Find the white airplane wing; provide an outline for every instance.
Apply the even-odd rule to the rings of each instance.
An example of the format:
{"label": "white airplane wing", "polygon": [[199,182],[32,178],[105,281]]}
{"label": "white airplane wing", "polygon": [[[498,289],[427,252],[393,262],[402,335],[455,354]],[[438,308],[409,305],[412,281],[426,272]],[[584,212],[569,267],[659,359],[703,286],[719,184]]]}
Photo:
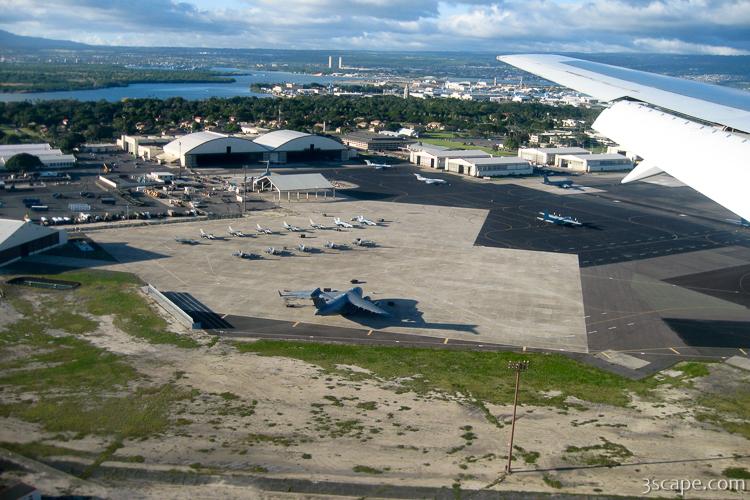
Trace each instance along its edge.
{"label": "white airplane wing", "polygon": [[[750,198],[745,194],[750,182],[750,168],[746,165],[750,152],[750,132],[750,93],[741,90],[639,71],[557,55],[513,55],[498,56],[498,60],[584,93],[602,101],[616,102],[599,116],[593,125],[594,129],[642,157],[644,161],[622,180],[626,183],[664,171],[746,219],[750,216]],[[740,133],[729,132],[725,129],[732,129]]]}

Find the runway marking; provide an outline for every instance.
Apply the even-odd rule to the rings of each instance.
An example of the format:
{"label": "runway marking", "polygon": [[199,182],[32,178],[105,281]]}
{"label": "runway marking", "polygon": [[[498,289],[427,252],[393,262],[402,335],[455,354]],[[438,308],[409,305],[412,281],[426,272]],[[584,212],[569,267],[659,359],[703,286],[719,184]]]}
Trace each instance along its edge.
{"label": "runway marking", "polygon": [[608,330],[612,330],[618,328],[615,326],[611,326],[613,327],[609,327]]}
{"label": "runway marking", "polygon": [[593,330],[593,331],[586,332],[589,334],[593,334],[598,332],[597,330]]}
{"label": "runway marking", "polygon": [[368,331],[367,336],[368,336],[372,335],[373,331],[372,329]]}
{"label": "runway marking", "polygon": [[611,359],[611,356],[604,351],[603,351],[600,353],[606,357],[606,358]]}
{"label": "runway marking", "polygon": [[682,354],[674,348],[670,347],[669,350],[670,350],[676,354]]}
{"label": "runway marking", "polygon": [[632,326],[636,323],[632,323],[633,322],[629,323],[625,326]]}
{"label": "runway marking", "polygon": [[583,317],[585,318],[583,319],[588,318],[590,317],[590,315],[587,315]]}
{"label": "runway marking", "polygon": [[742,354],[747,356],[747,352],[743,349],[742,348],[738,348],[739,350]]}
{"label": "runway marking", "polygon": [[449,340],[449,338],[445,338],[443,344],[448,344]]}
{"label": "runway marking", "polygon": [[297,327],[300,322],[298,321],[296,322],[292,325],[292,328]]}

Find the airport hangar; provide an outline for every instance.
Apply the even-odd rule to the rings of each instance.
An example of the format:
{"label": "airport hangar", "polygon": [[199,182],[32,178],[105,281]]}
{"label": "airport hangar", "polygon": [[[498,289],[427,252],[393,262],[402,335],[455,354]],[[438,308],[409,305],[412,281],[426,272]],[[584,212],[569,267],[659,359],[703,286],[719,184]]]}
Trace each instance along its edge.
{"label": "airport hangar", "polygon": [[198,167],[251,164],[266,161],[276,164],[293,162],[330,161],[345,161],[349,159],[350,150],[340,142],[327,137],[289,130],[277,130],[254,138],[229,135],[207,131],[193,133],[174,139],[163,147],[163,154],[159,155],[159,159],[169,163],[178,162],[185,167]]}
{"label": "airport hangar", "polygon": [[22,258],[31,255],[65,244],[67,240],[67,233],[63,230],[57,230],[24,221],[7,219],[0,219],[0,266],[4,266]]}

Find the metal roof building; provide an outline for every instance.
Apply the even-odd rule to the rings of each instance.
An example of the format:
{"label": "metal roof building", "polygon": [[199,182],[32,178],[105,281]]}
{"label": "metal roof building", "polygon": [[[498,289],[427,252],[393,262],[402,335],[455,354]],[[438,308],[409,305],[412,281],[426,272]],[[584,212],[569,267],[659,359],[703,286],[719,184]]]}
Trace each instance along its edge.
{"label": "metal roof building", "polygon": [[0,266],[6,265],[27,256],[39,253],[67,242],[67,233],[61,230],[57,230],[24,221],[7,219],[0,219]]}
{"label": "metal roof building", "polygon": [[519,148],[518,152],[518,156],[535,164],[540,165],[553,165],[557,155],[580,155],[591,154],[588,150],[578,147],[558,147],[554,148]]}
{"label": "metal roof building", "polygon": [[325,199],[327,199],[329,191],[332,191],[332,195],[335,199],[335,186],[321,174],[317,173],[310,173],[308,174],[299,174],[283,175],[277,174],[269,175],[265,175],[253,181],[253,190],[261,192],[266,191],[277,192],[281,202],[282,194],[286,193],[288,201],[291,201],[293,192],[298,200],[300,199],[300,194],[305,194],[306,199],[309,199],[310,193],[314,193],[316,200],[321,191]]}
{"label": "metal roof building", "polygon": [[268,148],[248,138],[233,136],[207,131],[190,134],[177,138],[165,145],[163,149],[164,153],[160,159],[167,161],[179,161],[182,166],[190,167],[213,166],[223,165],[228,166],[239,166],[249,163],[257,163],[268,159]]}
{"label": "metal roof building", "polygon": [[4,167],[5,163],[12,157],[18,154],[25,153],[38,157],[43,164],[45,168],[61,168],[74,167],[76,160],[75,156],[71,154],[65,154],[59,149],[53,149],[49,143],[39,143],[35,144],[0,145],[0,167]]}
{"label": "metal roof building", "polygon": [[571,170],[585,172],[605,171],[628,170],[632,169],[633,165],[633,161],[625,156],[619,154],[609,153],[604,154],[566,155],[558,155],[555,160],[555,166],[559,168],[567,168]]}
{"label": "metal roof building", "polygon": [[445,169],[448,160],[454,158],[489,158],[493,155],[481,150],[466,150],[438,148],[430,146],[424,146],[410,151],[410,162],[417,165],[424,166],[428,166],[432,168]]}
{"label": "metal roof building", "polygon": [[302,162],[313,161],[345,161],[349,159],[349,150],[341,143],[328,137],[290,130],[277,130],[262,135],[254,139],[255,143],[261,145],[271,152],[269,158],[272,163]]}
{"label": "metal roof building", "polygon": [[519,157],[491,157],[489,158],[452,158],[447,160],[446,165],[446,170],[452,172],[478,177],[491,177],[521,175],[529,175],[533,173],[533,168],[530,164],[530,162]]}

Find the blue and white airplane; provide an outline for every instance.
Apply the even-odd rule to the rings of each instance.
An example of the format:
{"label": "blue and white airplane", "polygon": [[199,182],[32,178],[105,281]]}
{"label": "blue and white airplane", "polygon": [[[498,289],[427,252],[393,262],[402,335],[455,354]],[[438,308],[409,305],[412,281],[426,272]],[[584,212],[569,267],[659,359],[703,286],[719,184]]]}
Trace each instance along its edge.
{"label": "blue and white airplane", "polygon": [[322,291],[319,287],[314,290],[292,291],[285,290],[278,292],[281,297],[285,298],[312,299],[316,309],[315,315],[355,314],[363,312],[381,316],[391,316],[388,312],[378,306],[367,298],[363,297],[363,291],[361,287],[355,287],[343,292],[334,290],[328,291]]}
{"label": "blue and white airplane", "polygon": [[611,104],[593,123],[593,129],[644,159],[621,182],[626,183],[665,172],[745,219],[750,221],[750,197],[746,194],[750,182],[750,169],[747,164],[750,153],[750,92],[728,87],[687,80],[552,54],[498,55],[498,60]]}
{"label": "blue and white airplane", "polygon": [[574,227],[578,227],[584,225],[575,218],[568,216],[563,216],[559,214],[551,213],[545,211],[543,212],[539,212],[540,217],[537,217],[536,219],[544,222],[559,225]]}
{"label": "blue and white airplane", "polygon": [[384,163],[375,163],[369,160],[365,160],[365,164],[368,166],[373,167],[377,170],[388,169],[393,167],[393,165],[391,165]]}

